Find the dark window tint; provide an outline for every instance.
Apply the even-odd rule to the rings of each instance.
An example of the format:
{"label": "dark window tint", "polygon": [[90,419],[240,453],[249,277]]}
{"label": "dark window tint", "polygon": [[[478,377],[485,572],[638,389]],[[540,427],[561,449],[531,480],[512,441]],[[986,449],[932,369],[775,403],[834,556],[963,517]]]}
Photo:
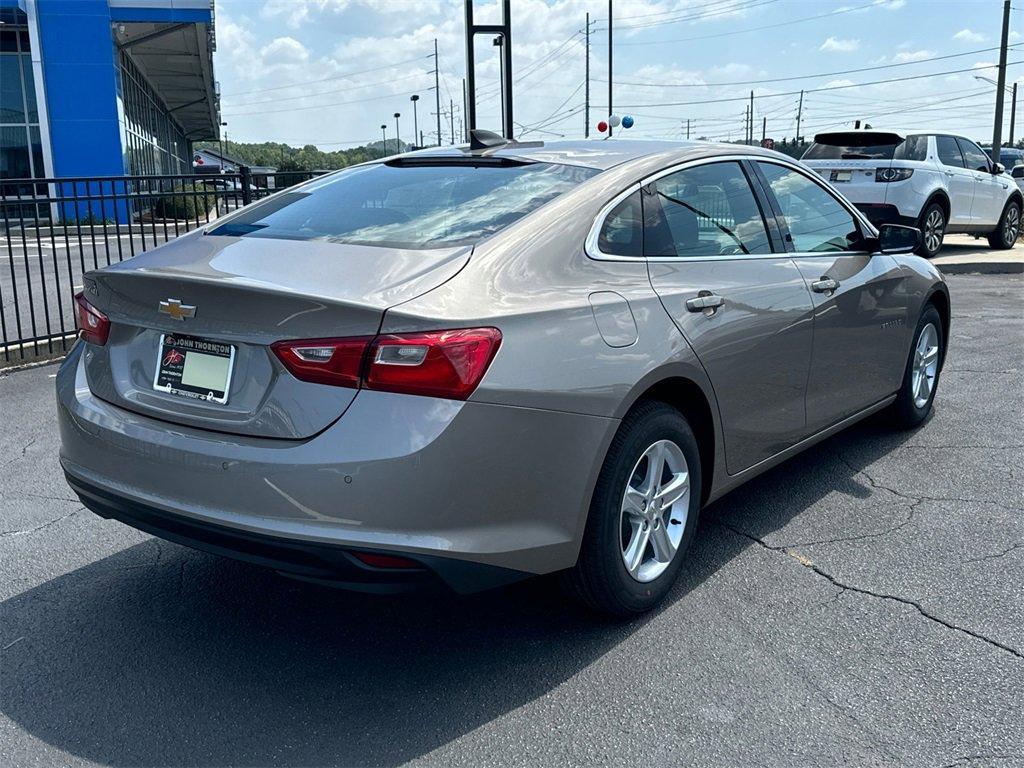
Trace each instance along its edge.
{"label": "dark window tint", "polygon": [[964,160],[956,141],[953,137],[940,135],[935,137],[938,156],[941,163],[948,166],[959,167],[965,167]]}
{"label": "dark window tint", "polygon": [[927,136],[921,135],[907,136],[902,142],[872,142],[869,135],[864,138],[864,143],[855,142],[844,143],[814,142],[803,155],[804,160],[876,159],[893,160],[925,160],[927,156]]}
{"label": "dark window tint", "polygon": [[859,229],[853,216],[829,193],[817,183],[802,174],[779,165],[761,162],[760,166],[777,198],[797,252],[804,253],[846,251],[851,250],[861,239]]}
{"label": "dark window tint", "polygon": [[742,168],[735,161],[696,166],[658,179],[646,187],[644,198],[644,254],[655,257],[687,257],[771,253],[765,222]]}
{"label": "dark window tint", "polygon": [[642,256],[642,225],[640,193],[636,192],[622,201],[609,213],[604,222],[599,235],[599,249],[603,254],[636,257]]}
{"label": "dark window tint", "polygon": [[970,141],[962,138],[957,138],[956,141],[959,146],[965,160],[967,168],[978,171],[989,172],[989,160],[987,156],[977,145]]}
{"label": "dark window tint", "polygon": [[244,211],[209,232],[213,235],[229,235],[301,240],[318,240],[417,249],[472,244],[496,232],[596,174],[597,170],[545,163],[514,164],[450,163],[412,166],[368,165],[344,171],[274,196]]}

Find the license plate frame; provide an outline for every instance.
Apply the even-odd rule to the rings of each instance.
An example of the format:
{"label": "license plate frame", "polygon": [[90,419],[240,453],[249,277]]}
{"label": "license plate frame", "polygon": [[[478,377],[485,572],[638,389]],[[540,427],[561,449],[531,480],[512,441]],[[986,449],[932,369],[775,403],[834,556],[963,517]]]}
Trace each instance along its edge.
{"label": "license plate frame", "polygon": [[[158,345],[153,390],[189,399],[223,405],[227,403],[235,365],[236,346],[195,336],[161,333]],[[223,375],[223,389],[210,385],[209,378],[214,375],[219,385],[219,373],[223,365],[222,361],[226,361],[226,370]],[[190,353],[195,364],[188,366],[192,371],[186,371]],[[196,382],[197,377],[206,379],[206,385]]]}
{"label": "license plate frame", "polygon": [[832,172],[831,181],[841,183],[849,182],[852,180],[853,172],[852,170],[836,170]]}

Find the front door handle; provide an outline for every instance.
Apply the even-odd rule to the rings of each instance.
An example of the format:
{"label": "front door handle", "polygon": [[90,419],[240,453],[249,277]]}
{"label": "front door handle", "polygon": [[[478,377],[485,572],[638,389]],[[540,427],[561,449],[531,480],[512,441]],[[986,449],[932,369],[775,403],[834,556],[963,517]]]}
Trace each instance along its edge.
{"label": "front door handle", "polygon": [[716,310],[724,304],[724,298],[706,290],[701,290],[697,297],[688,299],[685,302],[687,310],[691,312],[702,312],[707,316],[714,314]]}
{"label": "front door handle", "polygon": [[829,294],[834,292],[839,287],[840,282],[827,276],[823,276],[822,278],[811,283],[811,287],[814,292]]}

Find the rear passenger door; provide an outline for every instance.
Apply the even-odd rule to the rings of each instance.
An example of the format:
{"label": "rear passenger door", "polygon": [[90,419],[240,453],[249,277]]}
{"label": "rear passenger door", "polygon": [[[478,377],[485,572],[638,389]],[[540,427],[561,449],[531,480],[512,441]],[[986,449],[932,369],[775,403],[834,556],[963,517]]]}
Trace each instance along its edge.
{"label": "rear passenger door", "polygon": [[733,475],[797,443],[806,433],[804,400],[811,353],[811,301],[800,273],[786,251],[769,210],[767,219],[749,181],[751,170],[745,161],[731,160],[695,164],[660,176],[642,187],[643,253],[647,259],[651,282],[662,303],[699,358],[713,384],[723,427],[727,471]]}
{"label": "rear passenger door", "polygon": [[955,137],[936,134],[935,139],[938,158],[947,179],[947,187],[950,199],[951,207],[948,225],[963,226],[972,223],[971,213],[975,190],[974,174],[967,169],[963,155]]}
{"label": "rear passenger door", "polygon": [[813,349],[807,391],[807,427],[815,433],[879,401],[897,390],[902,377],[908,330],[903,274],[893,257],[867,252],[860,222],[842,202],[811,174],[772,161],[758,161],[757,165],[785,229],[784,238],[806,283],[814,308]]}

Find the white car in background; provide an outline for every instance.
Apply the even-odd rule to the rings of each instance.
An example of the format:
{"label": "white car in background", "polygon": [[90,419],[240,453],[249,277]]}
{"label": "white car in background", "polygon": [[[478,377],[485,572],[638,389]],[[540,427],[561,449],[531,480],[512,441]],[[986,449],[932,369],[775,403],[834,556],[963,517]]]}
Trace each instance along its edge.
{"label": "white car in background", "polygon": [[971,139],[946,131],[916,131],[906,132],[864,129],[819,133],[803,156],[803,161],[831,183],[875,224],[895,223],[919,227],[923,234],[920,254],[929,258],[937,254],[947,233],[966,233],[987,237],[991,248],[1012,249],[1020,232],[1024,195],[1001,165],[992,163],[988,155]]}

